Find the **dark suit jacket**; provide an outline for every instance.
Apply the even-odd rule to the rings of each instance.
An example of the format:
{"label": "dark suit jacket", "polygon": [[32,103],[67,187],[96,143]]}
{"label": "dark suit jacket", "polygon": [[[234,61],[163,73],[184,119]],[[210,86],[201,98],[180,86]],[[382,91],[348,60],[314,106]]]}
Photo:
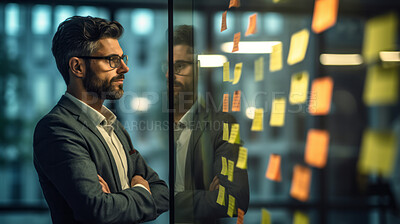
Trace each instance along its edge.
{"label": "dark suit jacket", "polygon": [[[195,111],[192,126],[193,130],[189,142],[189,148],[187,153],[185,179],[185,191],[175,195],[175,216],[177,222],[214,223],[220,218],[227,217],[228,203],[228,194],[232,195],[235,199],[235,212],[239,207],[246,212],[249,204],[249,188],[247,170],[243,170],[236,167],[239,149],[240,144],[232,144],[222,140],[223,134],[223,122],[228,123],[230,131],[232,123],[237,123],[234,117],[231,114],[207,112],[203,107],[197,107],[200,109]],[[218,176],[221,185],[225,187],[225,207],[216,203],[219,190],[209,191],[209,187],[212,181],[215,176]],[[228,176],[221,175],[222,164],[221,157],[234,161],[235,165],[233,182],[228,181]]]}
{"label": "dark suit jacket", "polygon": [[[153,220],[168,209],[168,189],[164,181],[160,180],[156,172],[149,167],[139,153],[133,147],[129,135],[119,121],[113,122],[114,130],[125,150],[128,164],[128,174],[129,180],[135,175],[140,175],[149,182],[152,196],[145,189],[138,187],[122,190],[120,181],[112,154],[107,144],[100,133],[84,112],[69,99],[63,96],[55,107],[37,124],[34,135],[34,163],[44,195],[50,209],[53,223],[133,223],[141,221]],[[111,194],[103,193],[97,174],[101,176],[107,183],[110,189]]]}

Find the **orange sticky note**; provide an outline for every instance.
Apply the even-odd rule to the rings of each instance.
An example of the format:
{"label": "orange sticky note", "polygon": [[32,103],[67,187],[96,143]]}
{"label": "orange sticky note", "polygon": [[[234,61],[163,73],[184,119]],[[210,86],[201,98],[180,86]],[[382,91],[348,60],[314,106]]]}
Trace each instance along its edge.
{"label": "orange sticky note", "polygon": [[321,168],[325,167],[327,159],[328,154],[329,142],[329,132],[325,130],[310,129],[308,132],[305,153],[305,162],[312,166],[319,168]]}
{"label": "orange sticky note", "polygon": [[317,0],[315,1],[314,10],[312,24],[312,29],[314,33],[320,33],[328,29],[336,24],[338,11],[339,1],[340,0]]}
{"label": "orange sticky note", "polygon": [[234,92],[232,106],[232,111],[235,112],[239,112],[241,109],[241,92],[242,91],[238,90]]}
{"label": "orange sticky note", "polygon": [[227,11],[225,11],[222,15],[221,30],[221,32],[227,29],[227,25],[226,21]]}
{"label": "orange sticky note", "polygon": [[255,34],[257,31],[256,23],[257,19],[257,14],[255,13],[256,14],[252,14],[249,18],[249,23],[248,28],[245,34],[245,36],[252,35],[250,34]]}
{"label": "orange sticky note", "polygon": [[239,32],[234,35],[233,43],[234,41],[233,46],[232,52],[235,52],[239,50],[239,45],[241,34],[241,32]]}
{"label": "orange sticky note", "polygon": [[230,0],[229,7],[229,8],[234,7],[240,7],[240,0]]}
{"label": "orange sticky note", "polygon": [[315,115],[326,115],[328,114],[330,110],[333,87],[333,84],[334,86],[333,79],[330,77],[321,77],[323,78],[318,78],[313,81],[312,86],[311,93],[308,110],[310,114]]}
{"label": "orange sticky note", "polygon": [[229,112],[229,94],[224,94],[223,97],[223,112]]}
{"label": "orange sticky note", "polygon": [[244,216],[244,211],[239,208],[238,207],[238,211],[237,224],[243,224]]}
{"label": "orange sticky note", "polygon": [[280,182],[281,180],[281,167],[280,169],[281,163],[281,156],[276,154],[271,154],[270,157],[268,166],[266,174],[266,178],[267,178],[274,181]]}
{"label": "orange sticky note", "polygon": [[308,200],[309,196],[311,181],[311,170],[310,168],[299,165],[295,165],[293,172],[292,184],[291,186],[290,195],[294,198],[298,200],[303,202]]}

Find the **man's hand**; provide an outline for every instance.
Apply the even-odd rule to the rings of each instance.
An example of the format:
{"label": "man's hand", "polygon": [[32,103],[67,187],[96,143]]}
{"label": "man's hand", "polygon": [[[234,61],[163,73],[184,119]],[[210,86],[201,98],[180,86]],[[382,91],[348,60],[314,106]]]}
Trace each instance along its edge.
{"label": "man's hand", "polygon": [[137,184],[140,184],[144,186],[149,192],[151,194],[150,188],[147,180],[145,180],[142,176],[136,175],[132,178],[131,183],[131,187],[132,187]]}
{"label": "man's hand", "polygon": [[209,187],[209,191],[213,191],[219,189],[219,183],[220,185],[219,180],[219,179],[216,175],[213,179],[213,180]]}
{"label": "man's hand", "polygon": [[99,179],[99,183],[100,183],[102,187],[102,191],[105,193],[111,193],[107,183],[105,181],[100,175],[97,175]]}

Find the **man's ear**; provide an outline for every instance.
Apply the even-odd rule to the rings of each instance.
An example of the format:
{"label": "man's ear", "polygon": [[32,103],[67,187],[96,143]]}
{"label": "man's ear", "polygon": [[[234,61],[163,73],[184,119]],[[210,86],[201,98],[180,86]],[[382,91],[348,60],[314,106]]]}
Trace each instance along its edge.
{"label": "man's ear", "polygon": [[83,59],[76,57],[71,57],[69,60],[69,67],[72,74],[78,78],[83,78],[85,74],[85,64]]}

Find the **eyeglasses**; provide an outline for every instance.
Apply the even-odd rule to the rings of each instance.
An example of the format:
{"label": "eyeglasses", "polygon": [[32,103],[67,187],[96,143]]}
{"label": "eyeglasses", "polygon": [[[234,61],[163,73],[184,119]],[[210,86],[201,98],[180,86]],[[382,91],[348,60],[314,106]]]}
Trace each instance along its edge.
{"label": "eyeglasses", "polygon": [[126,55],[118,56],[120,55],[112,55],[110,56],[77,56],[78,58],[89,59],[105,59],[109,61],[109,64],[111,68],[119,68],[121,65],[121,61],[122,59],[127,66],[128,60],[128,56]]}
{"label": "eyeglasses", "polygon": [[[188,61],[180,60],[181,61],[176,61],[173,65],[174,73],[175,75],[186,76],[188,75],[180,74],[179,73],[188,66],[194,64],[192,61]],[[165,74],[168,70],[168,64],[166,61],[162,66],[162,70]]]}

